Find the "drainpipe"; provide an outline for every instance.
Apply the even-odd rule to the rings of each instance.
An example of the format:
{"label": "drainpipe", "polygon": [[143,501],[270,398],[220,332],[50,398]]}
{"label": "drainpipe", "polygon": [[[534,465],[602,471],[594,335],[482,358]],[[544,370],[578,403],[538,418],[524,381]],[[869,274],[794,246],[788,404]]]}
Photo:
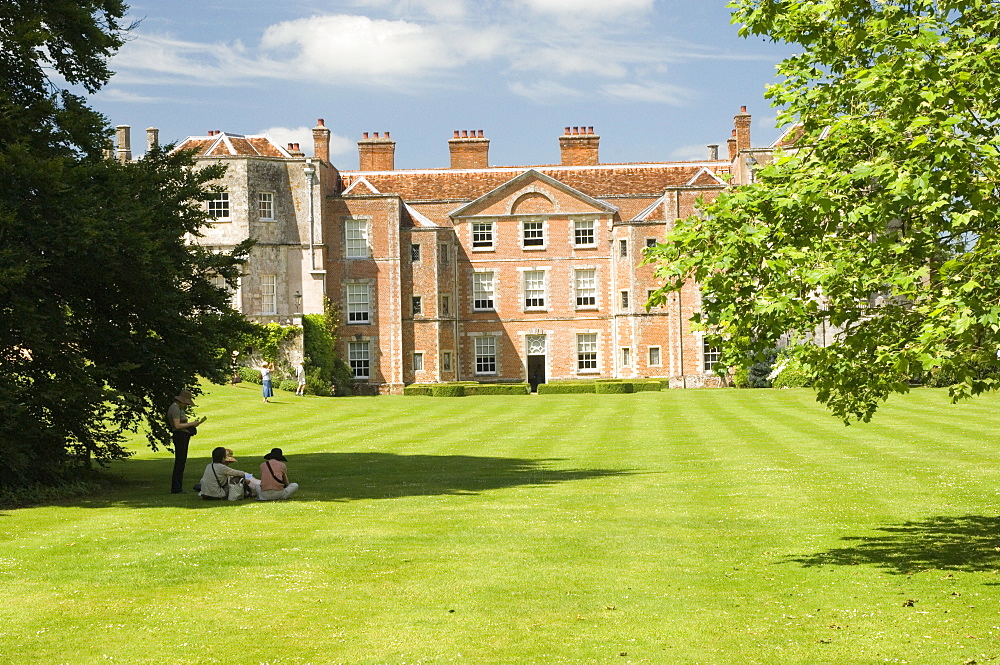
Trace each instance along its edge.
{"label": "drainpipe", "polygon": [[314,202],[314,182],[316,170],[311,158],[305,160],[304,172],[307,181],[308,201],[308,219],[310,239],[310,271],[316,271],[315,246]]}

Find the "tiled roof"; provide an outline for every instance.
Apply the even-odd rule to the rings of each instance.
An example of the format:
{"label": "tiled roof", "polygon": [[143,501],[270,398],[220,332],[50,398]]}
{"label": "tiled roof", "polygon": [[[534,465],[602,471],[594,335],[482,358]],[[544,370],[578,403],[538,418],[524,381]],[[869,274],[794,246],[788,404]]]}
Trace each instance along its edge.
{"label": "tiled roof", "polygon": [[221,132],[205,137],[188,137],[177,145],[174,151],[193,150],[196,157],[251,156],[290,158],[291,154],[276,143],[268,135],[248,136]]}
{"label": "tiled roof", "polygon": [[460,170],[446,169],[437,170],[342,172],[344,188],[348,188],[358,179],[363,178],[380,192],[396,194],[407,201],[429,201],[446,200],[460,202],[473,200],[495,189],[529,170],[533,169],[589,196],[598,199],[617,196],[649,196],[656,198],[668,188],[688,186],[689,182],[705,169],[714,174],[729,172],[728,162],[688,162],[649,164],[615,164],[567,167],[561,166],[511,167]]}

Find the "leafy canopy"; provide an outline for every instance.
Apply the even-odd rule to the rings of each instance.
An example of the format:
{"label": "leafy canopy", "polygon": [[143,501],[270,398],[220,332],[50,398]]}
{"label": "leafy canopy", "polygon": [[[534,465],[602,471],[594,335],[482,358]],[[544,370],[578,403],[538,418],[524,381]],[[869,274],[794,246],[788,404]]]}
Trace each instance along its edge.
{"label": "leafy canopy", "polygon": [[822,325],[843,331],[828,348],[804,343],[796,349],[822,401],[844,420],[869,419],[889,394],[907,391],[909,379],[943,367],[958,379],[951,392],[955,399],[995,389],[1000,328],[1000,155],[1000,113],[995,82],[1000,78],[1000,2],[988,0],[735,0],[729,4],[744,36],[758,35],[800,46],[802,51],[779,64],[780,79],[766,94],[796,138],[796,145],[756,172],[754,183],[725,191],[696,217],[681,221],[653,255],[665,284],[656,299],[693,278],[703,286],[704,300],[699,320],[723,347],[723,364],[746,365],[761,359],[787,332],[806,340]]}
{"label": "leafy canopy", "polygon": [[0,361],[0,454],[9,470],[0,483],[55,482],[73,461],[103,461],[124,457],[123,432],[148,424],[153,446],[166,439],[164,413],[174,394],[203,376],[221,381],[229,365],[228,349],[249,324],[228,306],[226,290],[213,285],[216,274],[234,286],[247,246],[228,254],[215,254],[189,242],[206,220],[201,203],[209,196],[207,182],[222,175],[219,167],[194,171],[190,156],[153,150],[138,162],[125,164],[101,158],[110,131],[104,118],[87,107],[84,99],[59,88],[49,74],[93,92],[110,78],[106,60],[123,42],[128,27],[121,22],[126,7],[118,0],[21,0],[0,5]]}

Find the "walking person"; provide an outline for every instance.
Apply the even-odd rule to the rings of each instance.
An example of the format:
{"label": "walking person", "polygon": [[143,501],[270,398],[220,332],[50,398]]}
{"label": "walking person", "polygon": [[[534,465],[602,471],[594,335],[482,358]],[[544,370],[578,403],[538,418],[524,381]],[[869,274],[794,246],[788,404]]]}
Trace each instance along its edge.
{"label": "walking person", "polygon": [[297,384],[296,395],[304,397],[306,385],[306,373],[304,364],[301,360],[296,366],[296,378]]}
{"label": "walking person", "polygon": [[269,398],[273,396],[273,390],[271,374],[274,368],[273,364],[265,361],[260,368],[258,368],[261,373],[263,402],[265,403],[269,402]]}
{"label": "walking person", "polygon": [[299,487],[297,483],[288,483],[286,460],[280,448],[273,448],[264,458],[265,462],[260,465],[261,472],[259,500],[277,500],[286,499],[296,492]]}
{"label": "walking person", "polygon": [[206,420],[205,416],[195,421],[188,421],[186,409],[194,406],[191,392],[187,390],[181,390],[175,397],[166,414],[167,425],[171,433],[171,440],[174,451],[174,463],[171,481],[171,493],[177,494],[184,493],[183,486],[183,477],[187,458],[190,439],[197,432],[196,428]]}

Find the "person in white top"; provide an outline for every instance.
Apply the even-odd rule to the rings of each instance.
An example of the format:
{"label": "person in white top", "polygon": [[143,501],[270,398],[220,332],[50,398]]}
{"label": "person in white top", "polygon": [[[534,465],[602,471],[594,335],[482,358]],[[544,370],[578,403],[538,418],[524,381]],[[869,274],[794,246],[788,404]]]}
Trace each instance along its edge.
{"label": "person in white top", "polygon": [[274,365],[268,362],[264,362],[260,368],[258,368],[261,373],[263,402],[269,402],[269,398],[273,396],[273,391],[271,373],[274,368]]}
{"label": "person in white top", "polygon": [[303,361],[300,361],[296,366],[296,376],[297,384],[296,395],[304,397],[306,385],[306,374]]}
{"label": "person in white top", "polygon": [[205,500],[224,500],[228,498],[229,484],[237,482],[242,483],[246,477],[247,473],[232,468],[225,463],[227,456],[227,450],[223,447],[215,447],[212,452],[212,461],[206,468],[201,480],[199,494]]}

